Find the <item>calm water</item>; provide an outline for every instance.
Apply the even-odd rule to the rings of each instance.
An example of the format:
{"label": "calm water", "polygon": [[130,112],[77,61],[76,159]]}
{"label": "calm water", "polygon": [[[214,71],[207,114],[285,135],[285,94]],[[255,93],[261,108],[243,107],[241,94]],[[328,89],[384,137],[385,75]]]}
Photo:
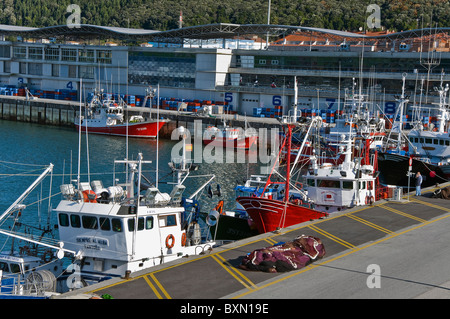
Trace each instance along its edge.
{"label": "calm water", "polygon": [[[59,186],[64,183],[69,183],[71,171],[72,179],[76,179],[78,167],[78,133],[75,129],[46,126],[41,125],[0,120],[0,134],[2,141],[0,145],[0,213],[4,212],[28,187],[50,162],[55,165],[52,180],[52,198],[50,204],[54,209],[62,198],[59,194]],[[126,158],[126,139],[122,137],[113,137],[90,134],[88,138],[89,152],[89,167],[91,180],[102,180],[106,188],[112,185],[113,175],[113,160]],[[139,152],[143,153],[144,160],[150,160],[154,163],[145,166],[147,176],[150,180],[155,181],[157,147],[159,147],[159,187],[161,191],[170,193],[173,186],[165,183],[174,181],[168,164],[170,160],[172,147],[179,142],[168,140],[160,140],[158,146],[156,140],[129,139],[128,153],[130,158],[136,158]],[[251,174],[260,174],[259,164],[235,163],[226,164],[216,163],[209,164],[205,163],[199,164],[199,169],[191,175],[198,175],[215,174],[217,178],[213,182],[213,190],[217,183],[221,186],[225,209],[235,209],[234,191],[237,181],[241,183]],[[49,203],[47,199],[39,205],[35,203],[40,198],[47,198],[51,178],[47,178],[42,188],[38,187],[26,200],[27,208],[24,212],[24,223],[37,223],[39,219],[46,221]],[[86,145],[86,137],[83,133],[82,138],[81,167],[81,181],[88,181],[87,173],[88,171]],[[189,178],[185,184],[187,188],[184,195],[191,194],[201,185],[207,181],[207,177]],[[218,203],[219,197],[215,196],[211,200],[205,194],[200,198],[202,211],[208,211]],[[116,177],[120,177],[120,182],[124,182],[124,175],[117,174],[119,170],[125,170],[116,164]],[[52,224],[56,224],[56,216],[50,215]]]}

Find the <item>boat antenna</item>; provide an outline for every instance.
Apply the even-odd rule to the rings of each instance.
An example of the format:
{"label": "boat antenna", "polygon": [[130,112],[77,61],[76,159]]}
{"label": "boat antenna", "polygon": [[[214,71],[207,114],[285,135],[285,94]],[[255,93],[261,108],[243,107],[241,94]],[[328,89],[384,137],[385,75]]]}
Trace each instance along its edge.
{"label": "boat antenna", "polygon": [[81,152],[81,128],[82,124],[81,121],[82,114],[81,116],[82,106],[82,80],[80,77],[80,94],[79,113],[79,132],[78,151],[78,164],[77,183],[77,189],[81,188],[80,187],[80,172]]}
{"label": "boat antenna", "polygon": [[[86,131],[86,149],[87,163],[88,181],[90,185],[90,176],[89,153],[89,149],[88,132],[88,125],[86,120],[85,124],[86,123],[85,127]],[[87,117],[88,108],[85,108],[85,109],[86,119]],[[82,88],[80,88],[80,91],[82,91]],[[81,100],[81,96],[80,94],[80,98]]]}
{"label": "boat antenna", "polygon": [[157,143],[156,148],[156,172],[155,176],[156,180],[156,188],[158,188],[159,168],[159,125],[159,91],[160,89],[159,84],[158,82],[157,89],[157,128],[156,139]]}

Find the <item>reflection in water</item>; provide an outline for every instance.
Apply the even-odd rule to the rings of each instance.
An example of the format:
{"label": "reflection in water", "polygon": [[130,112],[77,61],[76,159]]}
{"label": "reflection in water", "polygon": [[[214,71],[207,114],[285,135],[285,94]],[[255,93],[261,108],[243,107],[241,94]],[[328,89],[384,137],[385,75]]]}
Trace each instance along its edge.
{"label": "reflection in water", "polygon": [[[51,163],[55,164],[52,185],[52,194],[58,194],[60,184],[67,183],[77,178],[78,164],[78,132],[73,129],[0,120],[0,135],[3,139],[0,149],[0,192],[2,200],[0,204],[0,213],[6,210],[35,179],[42,171],[42,167]],[[88,170],[90,180],[100,180],[106,185],[111,185],[113,181],[113,163],[115,159],[123,159],[127,156],[126,145],[126,138],[91,134],[87,137],[83,133],[82,138],[80,169],[81,181],[88,181]],[[255,163],[237,163],[236,157],[233,163],[225,163],[225,152],[223,163],[199,163],[199,171],[192,172],[190,176],[216,174],[213,187],[215,190],[215,184],[220,184],[226,211],[235,208],[235,198],[234,188],[237,182],[242,183],[250,174],[260,174],[260,165]],[[154,163],[144,168],[146,177],[155,183],[157,140],[129,139],[128,156],[131,160],[136,158],[139,152],[143,153],[144,160],[150,160]],[[172,147],[179,141],[160,140],[158,145],[159,153],[158,167],[159,171],[159,187],[161,191],[170,193],[174,179],[168,164],[170,160]],[[191,194],[209,178],[191,177],[186,180],[186,195]],[[202,211],[208,211],[216,205],[219,199],[216,195],[212,200],[208,198],[205,193],[200,200]],[[122,184],[125,180],[125,167],[116,166],[116,177]],[[33,220],[37,217],[30,212],[38,210],[31,205],[25,214]],[[36,202],[41,195],[32,195],[28,199],[28,204]],[[56,206],[61,197],[53,196],[51,204],[52,208]],[[25,174],[28,176],[10,176],[19,173]],[[39,211],[47,211],[46,207],[40,207]],[[246,151],[246,159],[249,155],[248,152],[257,152],[253,151]],[[12,163],[23,163],[28,165],[17,165]],[[90,152],[85,151],[88,143]],[[47,189],[44,184],[43,193]],[[89,167],[87,159],[89,154]],[[257,154],[252,154],[255,159]],[[42,165],[40,167],[30,165]]]}

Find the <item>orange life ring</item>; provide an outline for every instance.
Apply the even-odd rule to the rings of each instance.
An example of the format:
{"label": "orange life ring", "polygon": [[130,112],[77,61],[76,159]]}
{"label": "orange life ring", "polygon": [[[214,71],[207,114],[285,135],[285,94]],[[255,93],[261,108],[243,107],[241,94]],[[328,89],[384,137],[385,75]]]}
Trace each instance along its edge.
{"label": "orange life ring", "polygon": [[[175,239],[173,235],[171,234],[169,234],[166,238],[166,239],[165,243],[167,248],[169,249],[173,247],[175,243]],[[169,242],[170,240],[170,244]]]}
{"label": "orange life ring", "polygon": [[96,197],[96,195],[94,191],[90,190],[86,190],[82,192],[83,196],[83,201],[86,202],[95,203],[97,202]]}
{"label": "orange life ring", "polygon": [[182,235],[181,240],[181,244],[183,247],[186,246],[186,234],[185,231]]}
{"label": "orange life ring", "polygon": [[365,201],[365,205],[368,205],[369,203],[369,196],[366,196]]}

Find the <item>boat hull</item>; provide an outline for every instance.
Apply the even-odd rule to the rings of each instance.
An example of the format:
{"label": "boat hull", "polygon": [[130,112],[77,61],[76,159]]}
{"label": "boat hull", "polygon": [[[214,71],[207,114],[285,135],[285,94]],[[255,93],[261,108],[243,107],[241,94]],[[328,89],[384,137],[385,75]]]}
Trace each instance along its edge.
{"label": "boat hull", "polygon": [[[165,125],[166,121],[145,121],[147,122],[129,123],[128,125],[124,124],[120,124],[103,126],[87,126],[88,133],[101,134],[107,135],[122,136],[126,136],[140,138],[156,138],[157,135],[161,128]],[[86,126],[82,124],[81,127],[82,132],[86,132]],[[75,122],[75,126],[78,131],[79,125]]]}
{"label": "boat hull", "polygon": [[[403,187],[408,187],[408,179],[407,173],[409,169],[409,157],[401,155],[388,153],[378,152],[378,169],[380,172],[380,182],[385,185],[393,185]],[[449,165],[441,166],[432,164],[413,158],[412,161],[412,171],[415,175],[419,170],[424,178],[421,186],[426,187],[433,186],[437,184],[446,182],[450,175]],[[415,179],[413,175],[409,180],[409,184],[411,188],[415,187]],[[446,175],[445,171],[449,171]]]}
{"label": "boat hull", "polygon": [[203,141],[204,145],[208,145],[226,148],[226,147],[230,147],[238,149],[243,149],[247,150],[252,148],[256,146],[257,144],[258,137],[256,136],[250,136],[250,137],[231,139],[216,138],[214,139],[204,139]]}
{"label": "boat hull", "polygon": [[294,225],[308,221],[322,218],[329,215],[326,213],[317,211],[306,207],[284,202],[277,200],[254,197],[237,197],[237,202],[244,207],[248,215],[251,217],[260,233],[264,233],[274,231],[278,229]]}
{"label": "boat hull", "polygon": [[[251,221],[249,219],[231,216],[225,215],[220,215],[217,224],[210,227],[210,234],[214,240],[238,240],[246,238],[257,235],[258,233],[257,229],[252,228],[250,224]],[[203,221],[206,221],[207,214],[199,214]]]}

